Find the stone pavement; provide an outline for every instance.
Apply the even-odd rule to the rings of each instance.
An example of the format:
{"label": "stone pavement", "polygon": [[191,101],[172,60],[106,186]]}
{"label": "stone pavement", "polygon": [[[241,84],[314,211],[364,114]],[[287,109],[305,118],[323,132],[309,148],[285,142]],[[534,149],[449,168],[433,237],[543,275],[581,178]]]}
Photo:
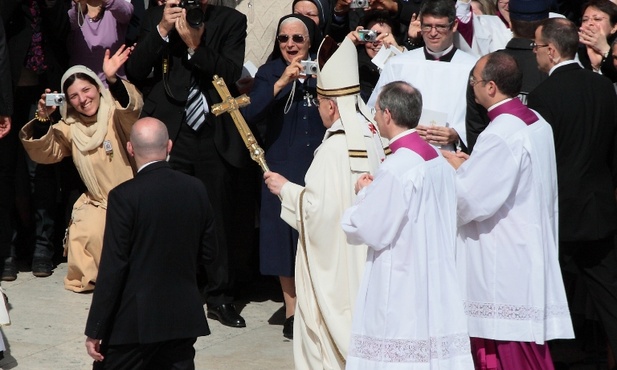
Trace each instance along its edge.
{"label": "stone pavement", "polygon": [[[63,289],[63,278],[66,273],[66,263],[61,263],[49,278],[36,278],[28,271],[21,271],[15,282],[3,282],[2,286],[9,299],[11,325],[1,328],[7,348],[4,359],[0,361],[0,369],[49,370],[75,370],[90,369],[92,362],[85,350],[83,333],[92,295],[75,293]],[[292,342],[282,337],[282,324],[284,320],[284,312],[273,281],[265,280],[253,285],[254,291],[245,294],[246,300],[235,303],[248,324],[246,328],[231,328],[223,326],[216,320],[208,320],[212,334],[198,339],[196,343],[196,369],[214,370],[221,369],[249,369],[262,370],[293,369]]]}

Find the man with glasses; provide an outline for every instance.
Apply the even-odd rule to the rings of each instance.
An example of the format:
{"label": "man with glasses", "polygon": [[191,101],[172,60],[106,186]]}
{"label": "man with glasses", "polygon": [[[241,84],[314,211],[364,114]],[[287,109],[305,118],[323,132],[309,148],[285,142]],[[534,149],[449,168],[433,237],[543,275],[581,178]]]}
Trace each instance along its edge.
{"label": "man with glasses", "polygon": [[532,369],[554,369],[546,340],[574,338],[558,257],[557,169],[551,126],[537,113],[524,106],[517,97],[522,83],[522,75],[514,58],[503,52],[494,52],[480,59],[473,70],[469,83],[473,87],[477,102],[487,109],[491,122],[479,137],[474,151],[471,155],[443,152],[455,169],[458,224],[461,244],[457,249],[457,267],[460,274],[473,356],[477,369],[484,368],[480,365],[493,362],[498,369],[509,370]]}
{"label": "man with glasses", "polygon": [[354,185],[359,177],[374,173],[385,157],[378,131],[361,99],[357,63],[357,50],[348,37],[338,47],[332,38],[326,36],[318,52],[317,92],[320,118],[327,129],[323,142],[316,151],[315,156],[305,176],[305,186],[292,183],[278,173],[266,172],[263,177],[270,191],[281,198],[281,218],[299,231],[295,273],[297,300],[294,323],[294,359],[297,369],[344,369],[350,340],[352,313],[366,258],[366,245],[348,243],[339,222],[345,209],[351,206],[355,198]]}
{"label": "man with glasses", "polygon": [[[564,19],[547,19],[540,24],[535,33],[535,52],[540,70],[550,74],[548,78],[529,94],[528,106],[539,112],[553,128],[556,152],[559,193],[559,252],[566,282],[578,277],[582,280],[606,333],[608,344],[614,356],[617,352],[617,318],[614,311],[617,306],[617,262],[615,250],[614,237],[617,227],[617,206],[615,200],[615,180],[617,176],[616,138],[617,130],[617,98],[610,80],[580,66],[575,59],[579,41],[578,29],[571,21]],[[571,272],[572,265],[577,274]]]}
{"label": "man with glasses", "polygon": [[[514,57],[523,75],[521,90],[518,97],[526,106],[528,94],[543,81],[547,78],[547,74],[539,69],[535,56],[534,51],[545,46],[533,44],[535,28],[545,19],[549,18],[549,2],[534,0],[510,0],[509,5],[510,22],[513,37],[506,45],[504,51]],[[467,145],[470,154],[479,135],[490,122],[485,108],[476,103],[473,88],[469,87],[467,93],[467,108],[466,123]]]}
{"label": "man with glasses", "polygon": [[392,81],[400,80],[410,83],[422,92],[424,103],[422,116],[416,129],[422,138],[433,145],[453,151],[465,147],[465,121],[466,101],[465,95],[468,75],[476,60],[474,56],[457,49],[453,43],[454,35],[457,30],[457,23],[454,3],[449,0],[436,0],[423,3],[420,13],[421,31],[425,46],[389,59],[367,105],[374,106],[381,87]]}
{"label": "man with glasses", "polygon": [[[415,129],[421,114],[422,98],[420,92],[405,82],[395,81],[384,86],[377,101],[375,118],[382,136],[388,139],[393,153],[379,168],[373,182],[369,175],[360,178],[356,184],[358,196],[353,206],[344,212],[341,223],[349,241],[369,245],[367,263],[354,314],[350,349],[346,369],[473,369],[466,322],[455,265],[456,229],[456,199],[453,170],[437,150],[421,139]],[[440,344],[433,348],[432,342]]]}

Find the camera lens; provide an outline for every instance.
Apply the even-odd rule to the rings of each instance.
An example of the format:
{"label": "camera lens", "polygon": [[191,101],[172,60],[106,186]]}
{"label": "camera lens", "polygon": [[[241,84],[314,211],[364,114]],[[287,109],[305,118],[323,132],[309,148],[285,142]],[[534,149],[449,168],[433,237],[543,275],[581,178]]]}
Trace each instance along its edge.
{"label": "camera lens", "polygon": [[195,8],[187,10],[186,17],[187,21],[189,25],[195,28],[199,28],[203,22],[203,18],[204,14],[200,8]]}

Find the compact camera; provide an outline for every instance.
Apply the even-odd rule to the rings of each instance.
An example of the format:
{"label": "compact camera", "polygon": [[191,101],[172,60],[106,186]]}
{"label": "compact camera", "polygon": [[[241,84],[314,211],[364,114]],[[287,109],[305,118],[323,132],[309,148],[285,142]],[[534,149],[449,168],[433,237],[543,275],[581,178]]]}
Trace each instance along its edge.
{"label": "compact camera", "polygon": [[316,61],[306,60],[302,60],[301,63],[303,70],[302,74],[308,76],[317,74],[318,70],[318,65]]}
{"label": "compact camera", "polygon": [[349,7],[353,9],[364,8],[368,7],[369,5],[369,0],[354,0],[350,3]]}
{"label": "compact camera", "polygon": [[363,42],[374,42],[379,35],[381,33],[377,32],[379,31],[362,29],[363,30],[358,30],[359,40]]}
{"label": "compact camera", "polygon": [[64,104],[65,102],[65,94],[59,93],[48,93],[46,94],[46,98],[45,100],[46,106],[59,106]]}
{"label": "compact camera", "polygon": [[181,0],[178,6],[186,9],[186,17],[187,23],[191,26],[195,28],[199,28],[202,24],[204,19],[204,14],[201,7],[199,0]]}

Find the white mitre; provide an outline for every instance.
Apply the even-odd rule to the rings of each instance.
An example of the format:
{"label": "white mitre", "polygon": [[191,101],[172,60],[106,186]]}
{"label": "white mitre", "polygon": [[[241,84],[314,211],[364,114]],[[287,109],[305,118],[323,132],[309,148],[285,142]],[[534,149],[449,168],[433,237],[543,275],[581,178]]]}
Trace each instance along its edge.
{"label": "white mitre", "polygon": [[325,97],[336,99],[340,115],[340,119],[345,130],[346,137],[352,171],[363,172],[370,172],[366,143],[364,137],[364,122],[359,122],[358,111],[370,122],[375,123],[368,109],[360,97],[360,88],[358,66],[358,56],[356,47],[350,39],[346,38],[338,45],[331,37],[327,36],[322,42],[317,54],[318,67],[317,80],[317,93]]}

